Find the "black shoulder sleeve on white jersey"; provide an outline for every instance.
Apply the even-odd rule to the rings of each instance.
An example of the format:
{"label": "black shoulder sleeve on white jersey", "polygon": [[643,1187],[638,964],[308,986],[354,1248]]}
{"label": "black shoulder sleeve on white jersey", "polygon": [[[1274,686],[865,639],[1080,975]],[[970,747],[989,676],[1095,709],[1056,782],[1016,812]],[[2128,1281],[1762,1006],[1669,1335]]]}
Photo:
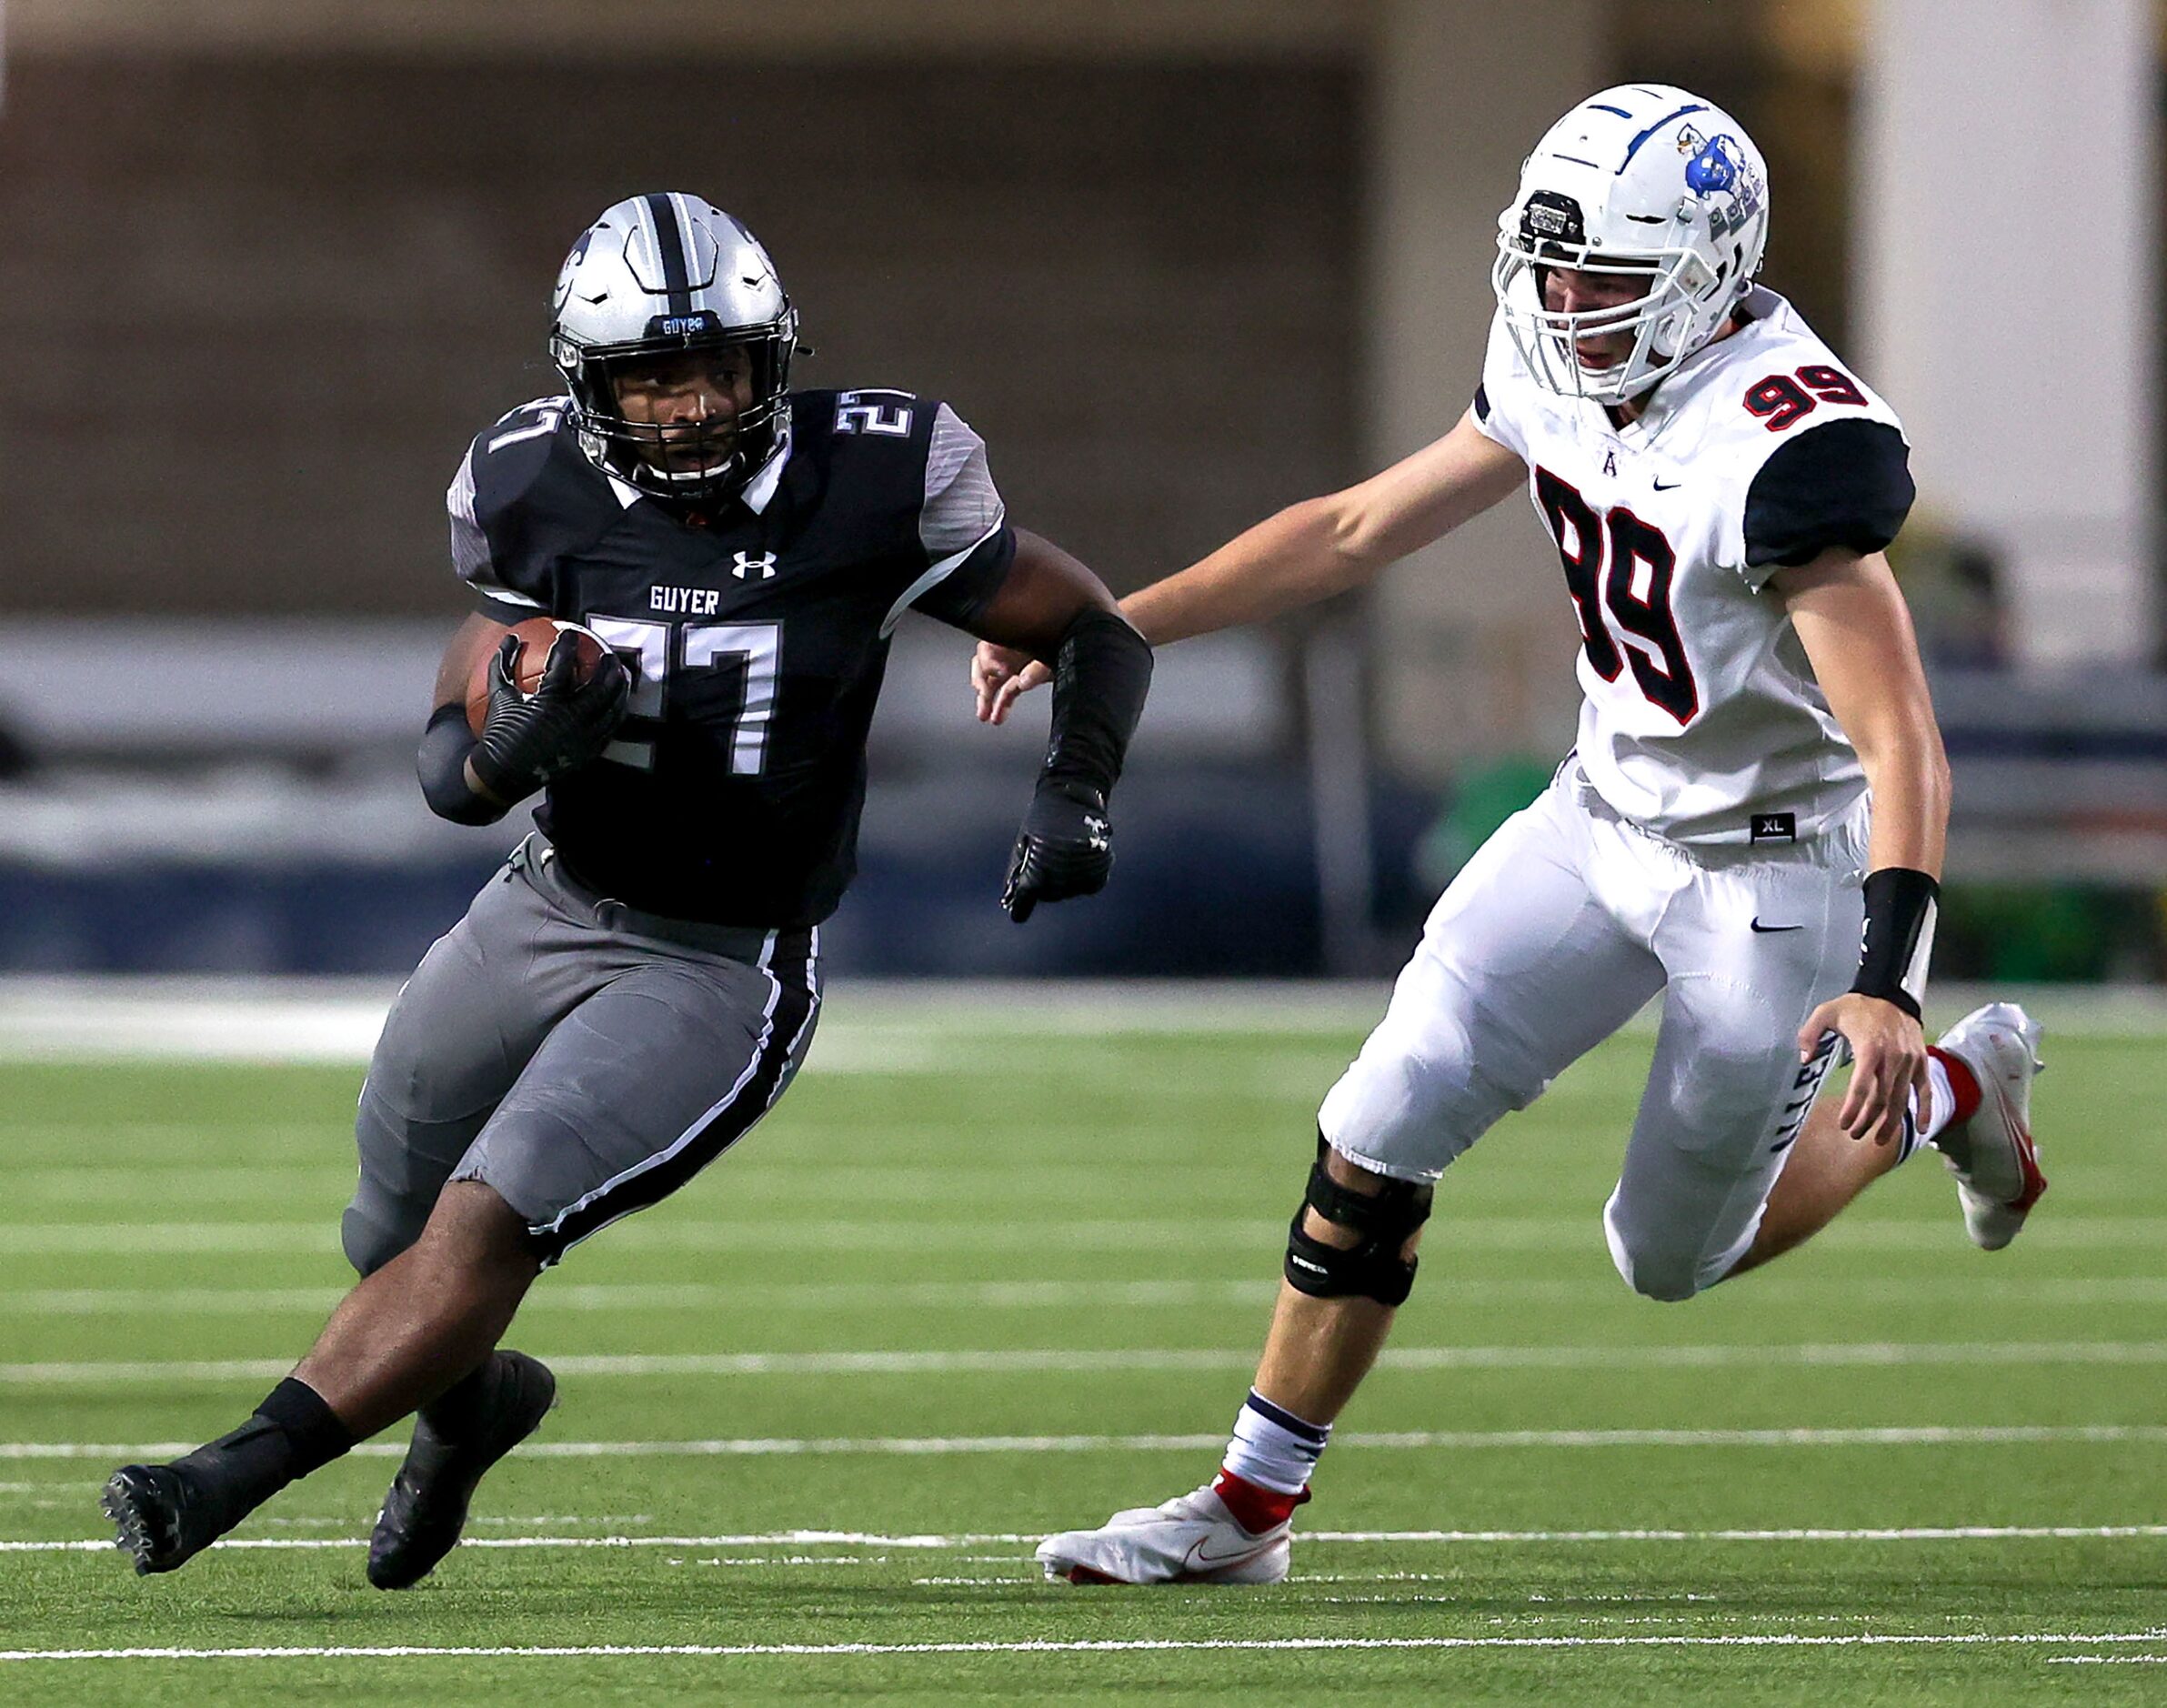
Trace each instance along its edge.
{"label": "black shoulder sleeve on white jersey", "polygon": [[1881,549],[1896,538],[1915,498],[1915,487],[1908,470],[1908,449],[1898,428],[1886,423],[1853,418],[1812,427],[1780,447],[1762,466],[1748,489],[1743,521],[1746,564],[1754,568],[1804,565],[1833,547],[1864,554]]}

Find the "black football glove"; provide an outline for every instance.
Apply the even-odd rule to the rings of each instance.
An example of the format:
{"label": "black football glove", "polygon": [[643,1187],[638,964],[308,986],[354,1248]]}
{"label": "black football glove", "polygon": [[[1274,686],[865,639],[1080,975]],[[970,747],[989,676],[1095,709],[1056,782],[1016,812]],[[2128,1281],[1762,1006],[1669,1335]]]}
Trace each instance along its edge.
{"label": "black football glove", "polygon": [[1077,779],[1046,779],[1039,782],[1016,844],[1002,904],[1016,923],[1027,921],[1037,904],[1098,893],[1107,883],[1113,859],[1104,793],[1089,784]]}
{"label": "black football glove", "polygon": [[573,637],[560,634],[549,651],[535,693],[522,695],[512,675],[521,647],[517,636],[506,636],[494,661],[485,728],[469,758],[475,775],[493,795],[508,803],[521,799],[560,773],[587,763],[600,752],[627,714],[630,690],[630,676],[614,652],[605,657],[591,681],[579,685]]}

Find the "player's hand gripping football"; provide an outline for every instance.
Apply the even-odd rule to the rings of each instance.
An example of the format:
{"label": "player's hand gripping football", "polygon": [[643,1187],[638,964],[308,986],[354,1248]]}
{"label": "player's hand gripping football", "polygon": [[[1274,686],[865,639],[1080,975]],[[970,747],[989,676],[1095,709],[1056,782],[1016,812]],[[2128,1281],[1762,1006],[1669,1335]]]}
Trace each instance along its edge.
{"label": "player's hand gripping football", "polygon": [[1837,1113],[1840,1127],[1852,1140],[1889,1146],[1902,1138],[1906,1114],[1915,1091],[1920,1121],[1928,1119],[1931,1093],[1926,1045],[1921,1022],[1891,1001],[1857,992],[1848,992],[1820,1005],[1808,1018],[1797,1036],[1802,1062],[1809,1060],[1827,1033],[1835,1032],[1849,1045],[1856,1066]]}
{"label": "player's hand gripping football", "polygon": [[978,720],[997,726],[1004,723],[1016,700],[1025,693],[1051,680],[1051,668],[1024,652],[983,640],[974,649],[970,671]]}
{"label": "player's hand gripping football", "polygon": [[550,648],[538,684],[531,695],[521,693],[514,675],[522,644],[517,635],[506,635],[492,667],[487,709],[484,728],[468,759],[476,778],[494,795],[507,803],[523,799],[556,776],[587,763],[598,755],[626,715],[630,693],[630,676],[615,654],[605,654],[587,680],[581,683],[573,636],[561,633]]}
{"label": "player's hand gripping football", "polygon": [[1002,904],[1016,923],[1027,921],[1038,903],[1094,894],[1105,887],[1112,864],[1110,829],[1104,797],[1095,787],[1073,779],[1047,778],[1040,780],[1016,843]]}

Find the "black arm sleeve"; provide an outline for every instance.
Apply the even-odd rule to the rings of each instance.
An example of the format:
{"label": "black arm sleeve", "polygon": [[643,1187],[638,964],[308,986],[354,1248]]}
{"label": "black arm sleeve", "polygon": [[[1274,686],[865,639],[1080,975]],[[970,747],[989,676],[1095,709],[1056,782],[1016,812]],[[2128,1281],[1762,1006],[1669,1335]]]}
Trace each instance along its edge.
{"label": "black arm sleeve", "polygon": [[1884,548],[1899,533],[1916,495],[1908,468],[1908,450],[1898,429],[1886,423],[1853,418],[1816,426],[1780,447],[1765,462],[1749,488],[1743,519],[1746,562],[1751,568],[1804,565],[1833,547],[1863,554]]}
{"label": "black arm sleeve", "polygon": [[1048,780],[1083,780],[1108,797],[1120,773],[1126,751],[1140,717],[1152,672],[1152,652],[1139,633],[1116,612],[1093,607],[1074,618],[1064,632],[1055,656],[1050,746],[1043,774]]}
{"label": "black arm sleeve", "polygon": [[473,825],[492,823],[502,818],[508,808],[486,799],[474,792],[466,780],[466,761],[477,744],[468,727],[465,709],[456,704],[438,707],[430,718],[417,753],[417,771],[424,797],[432,812],[452,822]]}
{"label": "black arm sleeve", "polygon": [[1017,542],[1014,529],[1004,524],[977,545],[950,571],[913,602],[913,608],[955,628],[969,630],[1006,581],[1016,555]]}

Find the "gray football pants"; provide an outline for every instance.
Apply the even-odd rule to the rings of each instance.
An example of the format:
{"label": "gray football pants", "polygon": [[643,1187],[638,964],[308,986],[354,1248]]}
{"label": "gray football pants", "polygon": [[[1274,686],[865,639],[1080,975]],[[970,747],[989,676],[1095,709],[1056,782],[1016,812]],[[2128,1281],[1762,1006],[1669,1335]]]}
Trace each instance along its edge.
{"label": "gray football pants", "polygon": [[806,1056],[820,1003],[817,930],[775,932],[707,926],[641,913],[584,889],[539,836],[530,836],[481,890],[462,919],[431,948],[391,1009],[362,1090],[356,1125],[360,1182],[342,1221],[345,1253],[366,1276],[415,1242],[446,1181],[483,1181],[527,1221],[545,1264],[614,1220],[661,1201],[744,1135],[776,1101]]}

